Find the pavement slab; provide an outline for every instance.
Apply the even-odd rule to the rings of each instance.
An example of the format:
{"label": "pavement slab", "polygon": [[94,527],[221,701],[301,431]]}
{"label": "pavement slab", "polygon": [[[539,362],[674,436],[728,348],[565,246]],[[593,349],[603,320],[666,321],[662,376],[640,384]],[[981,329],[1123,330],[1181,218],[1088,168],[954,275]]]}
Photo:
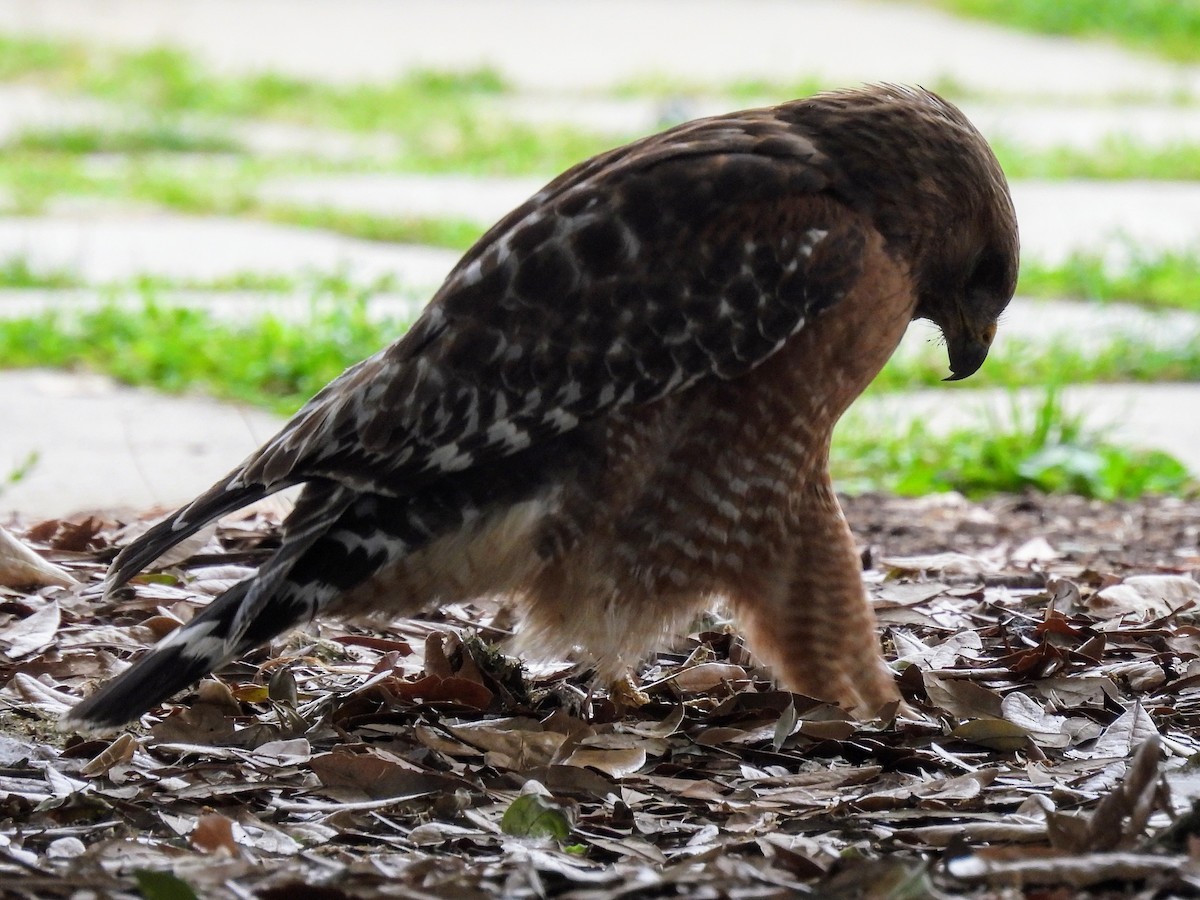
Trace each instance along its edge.
{"label": "pavement slab", "polygon": [[135,212],[0,218],[0,260],[22,258],[36,271],[68,271],[89,282],[100,283],[129,280],[143,274],[178,280],[209,281],[245,272],[292,275],[308,272],[341,272],[359,282],[369,282],[389,276],[403,284],[426,287],[439,285],[460,255],[453,251],[423,246],[369,242],[320,231],[234,218],[192,217],[165,213]]}
{"label": "pavement slab", "polygon": [[[174,507],[200,492],[273,434],[282,420],[261,411],[198,397],[177,397],[122,386],[106,377],[37,370],[33,371],[0,371],[0,417],[0,519],[18,511],[26,521],[91,509]],[[16,484],[3,486],[7,476],[33,458],[29,473]]]}
{"label": "pavement slab", "polygon": [[0,31],[78,38],[128,47],[179,45],[222,69],[237,71],[271,70],[335,81],[382,80],[417,68],[462,69],[491,66],[522,87],[559,90],[599,89],[652,73],[705,83],[751,78],[796,79],[815,77],[834,84],[882,80],[934,84],[947,79],[977,92],[1083,97],[1200,94],[1200,67],[1175,65],[1125,51],[1111,44],[1018,33],[980,22],[966,21],[923,6],[862,0],[743,0],[737,4],[722,0],[523,0],[518,4],[479,0],[342,0],[336,3],[288,0],[8,0],[0,5]]}

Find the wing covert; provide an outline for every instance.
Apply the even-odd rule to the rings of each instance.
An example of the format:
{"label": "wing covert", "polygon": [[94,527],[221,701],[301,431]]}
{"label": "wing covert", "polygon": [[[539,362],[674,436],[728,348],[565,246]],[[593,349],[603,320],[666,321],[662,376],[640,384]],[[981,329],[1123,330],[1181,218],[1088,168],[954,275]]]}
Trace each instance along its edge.
{"label": "wing covert", "polygon": [[865,224],[827,192],[838,175],[806,138],[771,120],[731,123],[715,118],[617,150],[570,170],[492,229],[461,261],[407,335],[328,385],[243,468],[244,484],[323,477],[384,493],[404,494],[427,479],[514,453],[618,406],[651,402],[706,377],[735,378],[768,358],[815,313],[837,301],[858,276]]}

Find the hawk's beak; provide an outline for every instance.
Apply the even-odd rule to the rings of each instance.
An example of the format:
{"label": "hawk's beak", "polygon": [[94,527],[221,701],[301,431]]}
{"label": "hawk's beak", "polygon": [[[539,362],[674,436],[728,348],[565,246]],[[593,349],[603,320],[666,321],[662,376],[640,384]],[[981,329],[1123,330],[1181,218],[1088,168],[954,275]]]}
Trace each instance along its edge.
{"label": "hawk's beak", "polygon": [[946,334],[950,368],[952,373],[944,381],[955,381],[964,379],[975,373],[985,361],[996,332],[996,324],[992,322],[987,324],[981,332],[975,334],[965,323],[960,334]]}

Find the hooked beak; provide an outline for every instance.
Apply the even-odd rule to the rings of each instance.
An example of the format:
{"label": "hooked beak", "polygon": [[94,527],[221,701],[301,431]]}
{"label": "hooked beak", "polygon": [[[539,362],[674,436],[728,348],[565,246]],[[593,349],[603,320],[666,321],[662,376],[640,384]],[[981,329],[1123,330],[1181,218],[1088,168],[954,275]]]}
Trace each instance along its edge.
{"label": "hooked beak", "polygon": [[964,379],[975,373],[984,362],[996,333],[996,323],[992,322],[986,325],[981,332],[975,333],[963,322],[961,329],[957,334],[946,333],[949,363],[952,374],[943,380],[948,381],[956,381]]}

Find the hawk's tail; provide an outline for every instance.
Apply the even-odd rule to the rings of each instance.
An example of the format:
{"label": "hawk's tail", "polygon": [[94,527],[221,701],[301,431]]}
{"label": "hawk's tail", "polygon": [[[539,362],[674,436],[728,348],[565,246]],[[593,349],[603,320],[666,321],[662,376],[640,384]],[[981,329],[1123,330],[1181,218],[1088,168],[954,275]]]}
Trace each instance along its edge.
{"label": "hawk's tail", "polygon": [[87,732],[108,730],[124,724],[196,681],[223,663],[228,655],[225,651],[227,644],[219,635],[228,631],[253,582],[250,578],[232,587],[194,619],[165,639],[128,669],[72,709],[61,721],[65,729]]}
{"label": "hawk's tail", "polygon": [[122,586],[156,559],[214,519],[254,502],[289,485],[281,484],[267,488],[260,484],[236,484],[237,471],[210,488],[205,493],[156,524],[121,550],[110,566],[104,590],[108,593]]}
{"label": "hawk's tail", "polygon": [[[339,586],[309,576],[306,565],[296,566],[322,537],[327,535],[354,500],[351,490],[328,483],[310,483],[284,525],[283,544],[255,575],[233,586],[184,626],[171,634],[123,673],[76,706],[63,718],[65,728],[89,731],[111,729],[133,719],[215,669],[315,615],[339,592]],[[346,578],[367,579],[383,560],[361,556],[353,570],[340,573]]]}

